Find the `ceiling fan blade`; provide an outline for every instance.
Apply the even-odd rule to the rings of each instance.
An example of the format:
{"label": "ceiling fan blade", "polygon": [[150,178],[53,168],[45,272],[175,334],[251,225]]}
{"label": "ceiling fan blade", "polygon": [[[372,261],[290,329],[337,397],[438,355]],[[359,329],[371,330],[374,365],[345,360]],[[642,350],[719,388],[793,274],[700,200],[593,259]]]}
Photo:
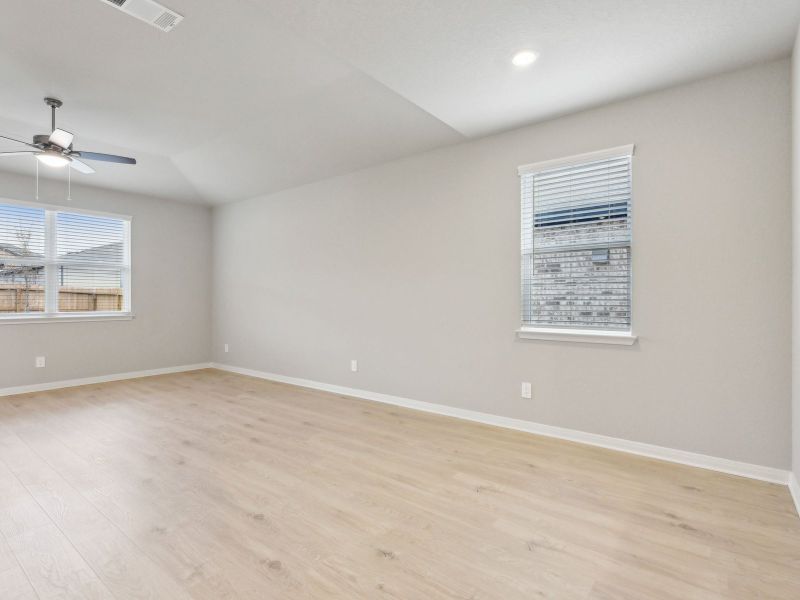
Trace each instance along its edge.
{"label": "ceiling fan blade", "polygon": [[74,137],[75,136],[71,133],[61,129],[55,129],[52,133],[49,138],[49,142],[61,148],[65,149],[69,148],[72,144]]}
{"label": "ceiling fan blade", "polygon": [[95,170],[87,164],[71,156],[70,155],[71,161],[69,164],[70,167],[82,173],[89,174],[95,173]]}
{"label": "ceiling fan blade", "polygon": [[70,154],[70,156],[77,156],[84,159],[125,164],[136,164],[136,159],[115,155],[83,151],[75,151]]}
{"label": "ceiling fan blade", "polygon": [[17,152],[0,152],[0,158],[4,157],[15,156],[30,156],[35,155],[39,152],[33,151],[19,151]]}
{"label": "ceiling fan blade", "polygon": [[9,137],[8,136],[0,135],[0,138],[12,141],[23,144],[30,147],[37,148],[38,150],[38,147],[34,145],[24,141]]}

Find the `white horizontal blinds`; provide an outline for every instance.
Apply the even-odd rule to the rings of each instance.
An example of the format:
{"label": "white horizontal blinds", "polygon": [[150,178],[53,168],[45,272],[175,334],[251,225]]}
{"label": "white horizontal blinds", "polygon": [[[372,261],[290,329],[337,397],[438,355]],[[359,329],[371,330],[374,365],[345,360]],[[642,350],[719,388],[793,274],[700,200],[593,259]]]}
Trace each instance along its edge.
{"label": "white horizontal blinds", "polygon": [[0,204],[0,313],[28,313],[43,312],[45,307],[45,210],[38,208]]}
{"label": "white horizontal blinds", "polygon": [[521,266],[522,272],[521,281],[522,303],[522,318],[523,324],[529,324],[534,322],[533,301],[533,274],[534,270],[533,261],[533,213],[533,198],[534,178],[532,174],[522,174],[521,179],[521,229]]}
{"label": "white horizontal blinds", "polygon": [[0,313],[118,312],[130,310],[130,222],[126,219],[21,205],[0,203]]}
{"label": "white horizontal blinds", "polygon": [[542,327],[613,330],[631,330],[631,156],[627,154],[591,160],[587,162],[522,173],[523,225],[522,248],[523,280],[523,322],[528,325]]}
{"label": "white horizontal blinds", "polygon": [[112,312],[125,310],[126,305],[125,290],[129,270],[127,244],[128,221],[116,218],[64,212],[57,212],[55,224],[56,250],[54,275],[58,289],[58,312]]}

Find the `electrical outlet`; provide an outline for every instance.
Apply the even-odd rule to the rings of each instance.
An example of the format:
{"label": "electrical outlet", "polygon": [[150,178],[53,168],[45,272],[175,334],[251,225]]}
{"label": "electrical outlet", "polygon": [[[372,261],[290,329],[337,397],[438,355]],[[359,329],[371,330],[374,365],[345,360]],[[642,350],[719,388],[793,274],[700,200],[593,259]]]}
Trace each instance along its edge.
{"label": "electrical outlet", "polygon": [[46,365],[46,357],[44,356],[37,356],[35,359],[35,367],[38,368],[44,368]]}
{"label": "electrical outlet", "polygon": [[227,344],[224,344],[224,352],[227,353],[229,352],[229,344],[225,343]]}
{"label": "electrical outlet", "polygon": [[532,387],[530,382],[522,382],[521,387],[521,397],[525,399],[532,399]]}
{"label": "electrical outlet", "polygon": [[350,367],[352,372],[357,372],[358,370],[358,361],[354,359],[350,361],[352,362],[351,363]]}

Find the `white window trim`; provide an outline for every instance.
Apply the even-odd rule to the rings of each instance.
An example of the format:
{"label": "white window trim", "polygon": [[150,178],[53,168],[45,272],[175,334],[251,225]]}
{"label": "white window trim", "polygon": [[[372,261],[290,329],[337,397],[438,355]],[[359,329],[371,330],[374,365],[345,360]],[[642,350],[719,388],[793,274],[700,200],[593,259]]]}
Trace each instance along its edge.
{"label": "white window trim", "polygon": [[[32,323],[72,322],[111,321],[122,321],[135,319],[135,315],[132,311],[131,274],[132,270],[131,251],[132,242],[130,229],[132,216],[66,206],[18,200],[0,197],[0,204],[23,206],[38,208],[48,211],[45,216],[46,240],[45,257],[44,261],[46,282],[45,289],[45,311],[40,313],[12,313],[0,314],[0,325]],[[47,234],[47,230],[54,226],[55,212],[63,212],[118,219],[125,222],[125,246],[127,265],[123,282],[123,292],[124,310],[119,312],[57,312],[58,295],[55,291],[57,287],[51,284],[56,272],[51,266],[55,258],[55,237]]]}
{"label": "white window trim", "polygon": [[[633,326],[634,320],[633,303],[631,303],[631,329],[627,331],[537,327],[522,325],[516,332],[518,339],[563,342],[620,345],[630,346],[638,341],[638,335],[633,334]],[[610,148],[556,159],[542,161],[518,166],[518,176],[533,174],[546,170],[627,155],[634,156],[635,152],[635,144],[628,144]],[[630,289],[631,297],[633,293],[633,278],[631,278]],[[631,181],[631,189],[633,195],[633,181]],[[631,248],[633,243],[631,239]]]}
{"label": "white window trim", "polygon": [[564,329],[531,327],[524,326],[517,330],[517,336],[522,339],[566,342],[623,345],[633,345],[639,337],[628,331]]}
{"label": "white window trim", "polygon": [[580,154],[562,158],[537,162],[520,166],[518,168],[518,175],[534,174],[542,171],[556,168],[569,166],[627,155],[634,156],[635,144],[629,144],[607,149]]}
{"label": "white window trim", "polygon": [[61,322],[113,321],[120,321],[131,320],[135,318],[135,314],[128,312],[72,312],[68,313],[49,313],[27,314],[23,313],[16,315],[4,316],[0,316],[0,324],[46,323]]}

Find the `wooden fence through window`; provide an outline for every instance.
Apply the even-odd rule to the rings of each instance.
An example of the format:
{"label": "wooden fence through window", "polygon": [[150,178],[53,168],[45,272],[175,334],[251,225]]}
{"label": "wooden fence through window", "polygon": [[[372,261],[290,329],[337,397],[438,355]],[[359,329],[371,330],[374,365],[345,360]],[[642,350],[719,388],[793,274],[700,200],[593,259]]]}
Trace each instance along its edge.
{"label": "wooden fence through window", "polygon": [[[97,311],[110,312],[121,311],[123,306],[123,294],[121,288],[84,288],[71,287],[60,289],[58,301],[60,312],[93,312]],[[26,287],[21,284],[0,284],[0,313],[43,312],[45,300],[44,287],[35,285]]]}

